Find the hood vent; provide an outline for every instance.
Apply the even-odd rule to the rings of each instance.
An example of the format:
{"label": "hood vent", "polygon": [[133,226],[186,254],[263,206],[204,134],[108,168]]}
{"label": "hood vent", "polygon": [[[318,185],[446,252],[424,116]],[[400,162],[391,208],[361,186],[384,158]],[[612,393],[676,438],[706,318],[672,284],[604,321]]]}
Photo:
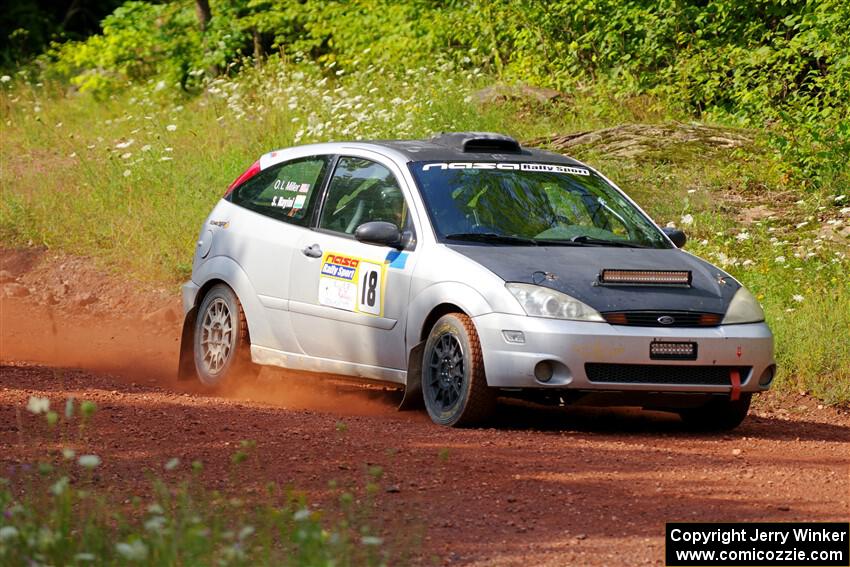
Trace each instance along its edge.
{"label": "hood vent", "polygon": [[603,269],[598,275],[598,284],[605,285],[645,286],[690,287],[692,280],[692,273],[688,271],[650,270],[615,269]]}

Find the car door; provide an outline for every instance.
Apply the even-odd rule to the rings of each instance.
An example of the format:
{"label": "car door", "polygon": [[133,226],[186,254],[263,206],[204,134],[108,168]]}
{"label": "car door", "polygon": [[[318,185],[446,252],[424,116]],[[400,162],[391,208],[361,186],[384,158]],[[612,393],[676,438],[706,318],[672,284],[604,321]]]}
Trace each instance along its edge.
{"label": "car door", "polygon": [[[310,356],[360,366],[344,372],[369,377],[399,379],[397,375],[388,376],[373,368],[406,370],[405,332],[408,298],[415,259],[415,225],[396,166],[390,161],[351,156],[340,156],[328,183],[315,232],[303,235],[298,245],[300,250],[293,254],[290,274],[290,315],[296,338],[304,353]],[[393,222],[409,235],[409,243],[405,250],[360,242],[353,237],[356,228],[367,221]]]}
{"label": "car door", "polygon": [[248,180],[231,194],[230,200],[236,206],[227,233],[229,237],[227,254],[236,260],[244,270],[261,303],[274,337],[274,342],[253,341],[257,345],[290,352],[298,352],[298,346],[293,333],[288,310],[291,259],[297,242],[310,232],[309,227],[320,198],[322,183],[329,169],[331,155],[296,158],[270,166]]}

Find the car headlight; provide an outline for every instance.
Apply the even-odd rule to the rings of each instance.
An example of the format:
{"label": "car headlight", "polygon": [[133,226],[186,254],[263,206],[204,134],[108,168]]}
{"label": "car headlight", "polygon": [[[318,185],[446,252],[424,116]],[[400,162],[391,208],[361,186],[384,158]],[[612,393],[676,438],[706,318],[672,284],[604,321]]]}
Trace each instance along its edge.
{"label": "car headlight", "polygon": [[581,321],[605,322],[603,318],[597,311],[580,301],[570,296],[552,289],[536,285],[517,283],[507,283],[506,287],[517,299],[527,315],[532,316]]}
{"label": "car headlight", "polygon": [[724,318],[721,324],[737,324],[761,322],[765,319],[763,310],[754,296],[747,289],[742,286],[736,293],[731,302]]}

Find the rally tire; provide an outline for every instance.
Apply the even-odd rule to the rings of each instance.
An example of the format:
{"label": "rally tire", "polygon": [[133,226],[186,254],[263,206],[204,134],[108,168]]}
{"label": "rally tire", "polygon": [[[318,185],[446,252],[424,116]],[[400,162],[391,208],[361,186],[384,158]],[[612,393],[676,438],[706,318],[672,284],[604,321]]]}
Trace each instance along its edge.
{"label": "rally tire", "polygon": [[471,319],[463,313],[450,313],[440,318],[430,331],[423,353],[421,384],[424,403],[430,417],[436,424],[456,427],[480,424],[492,416],[496,406],[496,391],[487,385],[482,352],[477,332]]}
{"label": "rally tire", "polygon": [[217,284],[208,291],[199,306],[195,322],[193,341],[193,354],[196,373],[201,383],[211,388],[217,388],[237,380],[249,380],[255,378],[258,373],[258,367],[250,361],[250,341],[247,322],[242,306],[232,289],[224,284]]}
{"label": "rally tire", "polygon": [[747,416],[751,402],[752,393],[741,393],[739,399],[734,401],[725,397],[712,400],[700,407],[684,409],[678,412],[686,426],[690,429],[698,431],[729,431],[739,426]]}

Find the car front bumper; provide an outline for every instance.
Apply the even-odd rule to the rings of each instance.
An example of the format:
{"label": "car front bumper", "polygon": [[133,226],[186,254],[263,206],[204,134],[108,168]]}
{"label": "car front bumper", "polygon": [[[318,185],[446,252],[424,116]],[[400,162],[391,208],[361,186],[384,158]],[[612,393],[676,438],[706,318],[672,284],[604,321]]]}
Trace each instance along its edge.
{"label": "car front bumper", "polygon": [[[622,326],[605,323],[567,321],[498,313],[491,313],[474,318],[482,348],[488,385],[501,388],[562,388],[578,390],[654,392],[731,393],[735,382],[727,368],[738,370],[741,392],[755,392],[767,390],[771,381],[759,385],[760,377],[776,374],[773,355],[773,337],[766,323],[745,324],[698,328],[675,328]],[[650,345],[653,341],[692,342],[697,344],[697,358],[693,360],[659,360],[650,358]],[[548,382],[535,378],[535,366],[547,360],[553,372]],[[503,331],[522,331],[524,344],[509,343]]]}

